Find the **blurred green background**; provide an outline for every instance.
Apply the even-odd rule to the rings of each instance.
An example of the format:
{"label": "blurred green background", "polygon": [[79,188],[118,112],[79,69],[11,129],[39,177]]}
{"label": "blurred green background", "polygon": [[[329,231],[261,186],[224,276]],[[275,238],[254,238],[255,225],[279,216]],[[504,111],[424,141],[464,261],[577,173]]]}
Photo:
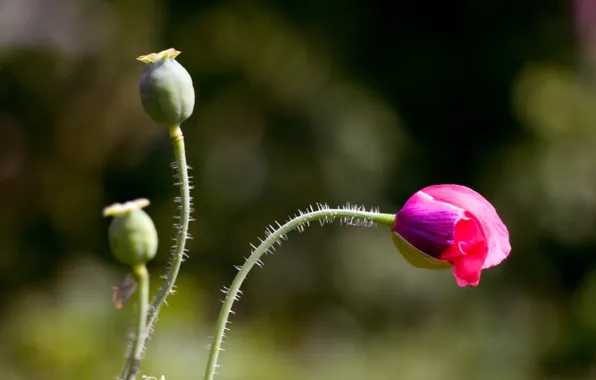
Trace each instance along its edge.
{"label": "blurred green background", "polygon": [[477,189],[493,202],[511,232],[513,252],[503,266],[484,272],[479,288],[457,288],[451,273],[413,269],[395,250],[386,228],[313,227],[295,235],[248,277],[222,353],[219,379],[522,380],[596,379],[596,3],[591,0],[364,1],[344,0],[167,1],[155,0],[0,0],[0,371],[2,379],[110,379],[120,372],[134,311],[133,301],[118,311],[112,306],[111,290],[127,272],[111,258],[101,208],[113,202],[147,197],[161,237],[160,255],[150,264],[155,288],[167,262],[175,208],[171,148],[166,129],[153,124],[139,106],[138,81],[144,66],[135,57],[174,46],[183,52],[178,59],[193,75],[198,100],[193,117],[183,125],[194,182],[195,219],[191,226],[190,258],[184,265],[176,294],[162,313],[142,367],[145,374],[168,379],[202,379],[207,349],[222,299],[221,288],[230,285],[238,265],[267,225],[315,202],[364,204],[392,213],[416,190],[435,183],[460,183]]}

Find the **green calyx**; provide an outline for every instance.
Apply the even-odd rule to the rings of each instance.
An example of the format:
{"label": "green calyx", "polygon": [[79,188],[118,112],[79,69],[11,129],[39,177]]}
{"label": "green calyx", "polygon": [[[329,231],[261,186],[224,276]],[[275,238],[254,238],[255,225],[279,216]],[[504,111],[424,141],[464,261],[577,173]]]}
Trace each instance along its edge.
{"label": "green calyx", "polygon": [[147,65],[140,79],[140,94],[143,107],[154,122],[170,127],[180,124],[190,117],[194,109],[195,93],[191,76],[188,72],[175,58],[181,53],[172,48],[158,53],[153,53],[136,58]]}
{"label": "green calyx", "polygon": [[392,232],[392,236],[394,244],[397,249],[402,255],[408,263],[415,267],[420,268],[439,270],[444,269],[448,269],[452,266],[449,262],[437,259],[417,249],[395,232]]}
{"label": "green calyx", "polygon": [[109,241],[112,252],[116,259],[132,267],[143,265],[155,257],[158,245],[158,238],[155,226],[151,218],[142,208],[146,207],[150,202],[146,199],[138,199],[138,200],[127,202],[123,204],[117,203],[105,208],[103,215],[113,217],[109,227]]}

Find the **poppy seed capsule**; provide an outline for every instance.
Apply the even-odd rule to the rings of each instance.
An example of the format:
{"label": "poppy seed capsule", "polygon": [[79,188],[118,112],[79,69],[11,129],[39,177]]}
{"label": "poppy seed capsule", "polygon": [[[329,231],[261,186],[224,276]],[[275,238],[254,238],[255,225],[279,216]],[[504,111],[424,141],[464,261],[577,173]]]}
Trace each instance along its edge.
{"label": "poppy seed capsule", "polygon": [[149,201],[145,199],[141,199],[121,204],[117,203],[104,209],[104,216],[113,216],[108,232],[110,247],[115,258],[121,262],[130,265],[131,267],[144,264],[154,258],[157,252],[158,240],[157,232],[154,223],[150,217],[142,208],[148,205]]}
{"label": "poppy seed capsule", "polygon": [[137,59],[147,64],[140,80],[140,97],[144,109],[154,122],[169,127],[179,125],[191,116],[194,108],[195,96],[192,79],[186,69],[174,59],[181,53],[173,48],[160,52],[138,57]]}

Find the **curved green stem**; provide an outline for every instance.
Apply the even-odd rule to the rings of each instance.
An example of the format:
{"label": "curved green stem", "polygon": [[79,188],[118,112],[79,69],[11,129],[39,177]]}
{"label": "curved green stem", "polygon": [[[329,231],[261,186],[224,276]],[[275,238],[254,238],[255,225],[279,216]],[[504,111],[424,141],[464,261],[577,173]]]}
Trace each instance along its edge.
{"label": "curved green stem", "polygon": [[179,125],[170,127],[170,137],[172,141],[175,157],[180,189],[180,207],[179,224],[176,225],[177,232],[175,245],[173,248],[172,260],[165,281],[152,302],[147,318],[147,325],[151,332],[161,308],[169,294],[173,293],[173,289],[182,263],[184,261],[186,241],[188,237],[188,228],[190,219],[191,207],[190,186],[183,134]]}
{"label": "curved green stem", "polygon": [[204,380],[213,380],[222,343],[232,306],[238,295],[241,285],[254,265],[260,263],[260,258],[274,247],[281,239],[285,239],[285,235],[295,229],[301,230],[312,221],[321,221],[321,224],[340,218],[347,224],[360,225],[371,225],[377,223],[392,226],[395,215],[355,209],[330,209],[321,205],[319,210],[303,213],[276,229],[267,229],[267,237],[252,253],[242,266],[228,290],[216,324],[215,332],[208,359]]}
{"label": "curved green stem", "polygon": [[149,303],[149,275],[145,265],[141,264],[133,267],[133,274],[137,282],[138,288],[138,314],[135,337],[133,343],[124,371],[120,378],[126,380],[134,380],[139,370],[140,362],[142,358],[144,343],[147,335],[146,322],[147,314]]}

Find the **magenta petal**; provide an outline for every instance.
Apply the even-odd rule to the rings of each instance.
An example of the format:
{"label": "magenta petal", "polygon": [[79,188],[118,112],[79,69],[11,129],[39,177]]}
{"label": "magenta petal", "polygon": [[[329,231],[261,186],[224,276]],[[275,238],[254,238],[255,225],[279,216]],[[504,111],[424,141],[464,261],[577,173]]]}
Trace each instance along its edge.
{"label": "magenta petal", "polygon": [[470,256],[465,256],[453,263],[453,272],[456,279],[458,286],[463,287],[469,285],[473,286],[477,286],[479,282],[482,266],[484,261],[484,257],[476,255],[468,255]]}
{"label": "magenta petal", "polygon": [[481,272],[487,256],[488,252],[486,244],[486,240],[483,234],[482,227],[475,217],[467,212],[467,217],[460,220],[455,227],[455,241],[453,246],[448,249],[441,255],[441,259],[447,260],[452,263],[453,268],[453,272],[459,286],[471,285],[476,286],[480,279]]}
{"label": "magenta petal", "polygon": [[454,228],[458,220],[462,218],[465,211],[459,208],[444,202],[435,200],[430,196],[422,192],[418,192],[410,198],[399,212],[396,217],[392,230],[398,234],[414,247],[428,255],[438,258],[447,249],[454,244]]}
{"label": "magenta petal", "polygon": [[498,215],[494,207],[483,197],[478,193],[473,190],[463,186],[457,185],[437,185],[424,188],[420,192],[428,194],[436,199],[466,210],[475,216],[482,226],[486,238],[486,242],[488,249],[488,254],[483,264],[482,269],[488,268],[496,265],[503,261],[509,254],[511,249],[508,230]]}

